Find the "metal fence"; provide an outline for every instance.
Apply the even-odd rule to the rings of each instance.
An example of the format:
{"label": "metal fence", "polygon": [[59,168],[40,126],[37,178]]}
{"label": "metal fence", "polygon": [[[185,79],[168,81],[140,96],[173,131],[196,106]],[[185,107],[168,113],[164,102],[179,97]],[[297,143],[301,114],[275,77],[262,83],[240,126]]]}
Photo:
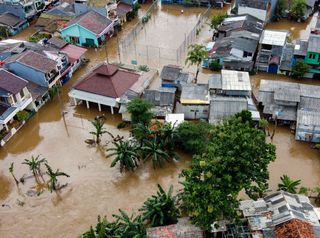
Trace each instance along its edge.
{"label": "metal fence", "polygon": [[[165,48],[151,45],[143,44],[136,44],[134,40],[142,29],[143,25],[139,28],[135,27],[128,37],[125,41],[121,42],[121,51],[122,55],[126,54],[126,55],[138,60],[140,64],[146,64],[154,66],[159,65],[157,66],[163,65],[168,63],[179,64],[184,60],[189,45],[190,45],[194,42],[201,28],[206,21],[209,17],[211,13],[211,9],[209,8],[202,14],[201,14],[195,25],[189,33],[185,35],[185,37],[181,44],[176,48]],[[150,11],[154,8],[150,9]]]}
{"label": "metal fence", "polygon": [[136,38],[143,28],[143,27],[150,19],[154,10],[155,10],[158,8],[158,4],[160,0],[155,0],[151,6],[148,9],[144,15],[140,18],[138,22],[129,32],[120,42],[120,48],[123,52],[124,51],[131,46],[130,45],[134,42]]}

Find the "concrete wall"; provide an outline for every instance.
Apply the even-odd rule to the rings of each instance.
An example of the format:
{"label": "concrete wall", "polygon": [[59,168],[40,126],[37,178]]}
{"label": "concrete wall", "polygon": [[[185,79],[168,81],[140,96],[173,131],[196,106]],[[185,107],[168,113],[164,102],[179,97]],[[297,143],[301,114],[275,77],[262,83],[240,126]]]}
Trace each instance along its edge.
{"label": "concrete wall", "polygon": [[82,27],[77,24],[72,25],[72,26],[62,29],[61,32],[62,37],[68,42],[71,43],[70,38],[70,36],[77,37],[79,37],[79,44],[76,44],[82,46],[80,45],[86,44],[86,38],[94,40],[94,43],[97,47],[98,45],[98,40],[96,34],[95,34],[88,30]]}
{"label": "concrete wall", "polygon": [[21,64],[17,62],[13,62],[6,64],[4,67],[10,71],[28,81],[34,82],[35,83],[44,87],[48,87],[48,83],[47,81],[44,73],[40,71],[38,71],[32,68],[25,65]]}
{"label": "concrete wall", "polygon": [[182,113],[185,115],[185,119],[208,119],[209,117],[209,105],[186,105],[178,103],[176,105],[176,113]]}

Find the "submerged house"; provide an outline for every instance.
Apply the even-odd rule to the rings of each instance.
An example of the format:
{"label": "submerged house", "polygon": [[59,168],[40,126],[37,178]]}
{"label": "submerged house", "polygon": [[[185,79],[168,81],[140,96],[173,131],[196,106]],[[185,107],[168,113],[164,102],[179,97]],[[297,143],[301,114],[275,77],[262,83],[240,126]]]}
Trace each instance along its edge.
{"label": "submerged house", "polygon": [[252,71],[254,64],[254,59],[256,55],[256,52],[259,41],[259,34],[253,33],[246,31],[235,31],[237,32],[232,32],[230,36],[226,37],[215,42],[212,49],[208,53],[208,59],[204,60],[202,66],[208,68],[212,61],[217,61],[221,65],[223,69],[227,69],[243,71]]}
{"label": "submerged house", "polygon": [[182,113],[185,115],[185,119],[190,119],[194,120],[199,119],[208,119],[209,115],[209,106],[210,104],[208,88],[208,84],[187,84],[182,86],[180,101],[176,103],[176,113]]}
{"label": "submerged house", "polygon": [[181,67],[180,66],[172,65],[167,65],[163,67],[163,68],[160,75],[161,81],[161,86],[163,87],[167,87],[171,88],[175,87],[176,88],[181,89],[181,86],[187,84],[191,83],[193,79],[193,75],[189,73],[183,72]]}
{"label": "submerged house", "polygon": [[287,31],[264,30],[261,36],[260,40],[258,53],[255,66],[259,71],[277,74],[279,70],[281,63],[283,55],[283,51],[286,44],[288,33]]}
{"label": "submerged house", "polygon": [[103,44],[106,40],[112,36],[114,23],[105,16],[98,12],[93,10],[92,10],[78,16],[71,20],[65,28],[61,29],[61,35],[63,39],[72,44],[82,46],[97,47]]}
{"label": "submerged house", "polygon": [[114,108],[120,108],[119,113],[124,113],[124,120],[131,120],[127,114],[126,106],[127,102],[133,98],[141,96],[143,90],[147,88],[155,76],[156,72],[157,71],[151,70],[145,73],[138,73],[128,69],[107,63],[104,63],[99,65],[77,82],[68,94],[70,98],[74,99],[74,104],[77,105],[79,101],[85,101],[88,109],[91,103],[97,104],[100,112],[102,105],[110,107],[112,115],[114,112]]}
{"label": "submerged house", "polygon": [[222,70],[221,75],[217,74],[211,75],[209,79],[210,106],[209,122],[215,124],[220,122],[227,118],[236,114],[244,110],[247,110],[251,112],[253,120],[258,121],[260,117],[259,113],[256,108],[251,97],[252,91],[248,72],[244,72],[228,70]]}
{"label": "submerged house", "polygon": [[11,13],[5,12],[0,15],[0,26],[7,28],[8,36],[13,36],[20,32],[29,26],[29,24],[27,20],[25,19],[21,19]]}
{"label": "submerged house", "polygon": [[154,105],[151,111],[156,117],[164,117],[168,114],[172,113],[174,108],[175,98],[176,88],[169,88],[161,87],[155,90],[151,89],[149,89],[145,90],[143,94],[143,98],[148,101],[152,103]]}
{"label": "submerged house", "polygon": [[238,14],[249,14],[265,22],[270,22],[274,16],[277,4],[277,0],[236,0],[236,6]]}
{"label": "submerged house", "polygon": [[1,127],[8,131],[9,131],[9,123],[13,122],[14,118],[18,112],[23,110],[29,106],[32,102],[32,98],[27,86],[29,82],[3,69],[0,69],[0,123]]}
{"label": "submerged house", "polygon": [[26,50],[20,54],[15,54],[10,57],[6,59],[6,63],[4,67],[11,72],[20,77],[39,85],[43,87],[50,88],[54,86],[58,81],[60,77],[59,72],[56,61],[47,57],[43,55],[30,50]]}
{"label": "submerged house", "polygon": [[263,107],[263,112],[267,117],[282,121],[287,123],[296,124],[296,139],[300,140],[316,142],[320,142],[320,138],[318,135],[319,131],[320,111],[320,86],[277,81],[269,80],[261,80],[260,85],[258,100]]}
{"label": "submerged house", "polygon": [[241,31],[245,31],[253,33],[260,35],[263,31],[264,23],[263,21],[251,15],[248,14],[244,15],[230,16],[224,19],[223,21],[217,28],[214,32],[212,40],[216,41],[225,37],[226,37],[230,36],[233,32]]}
{"label": "submerged house", "polygon": [[247,219],[251,233],[253,237],[270,237],[285,238],[289,237],[300,238],[319,238],[320,236],[319,230],[320,226],[316,210],[311,203],[308,197],[300,194],[293,194],[282,191],[273,193],[263,198],[256,200],[246,200],[240,201],[240,205],[239,207],[242,212],[244,217]]}

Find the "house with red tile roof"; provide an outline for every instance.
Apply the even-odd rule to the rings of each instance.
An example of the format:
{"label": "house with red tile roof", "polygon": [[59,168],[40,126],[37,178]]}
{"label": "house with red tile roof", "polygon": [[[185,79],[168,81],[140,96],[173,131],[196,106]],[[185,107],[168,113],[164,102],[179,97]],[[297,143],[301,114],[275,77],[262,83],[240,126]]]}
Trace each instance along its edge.
{"label": "house with red tile roof", "polygon": [[97,47],[100,45],[113,34],[113,30],[114,22],[109,19],[105,16],[98,12],[93,10],[92,10],[73,18],[75,19],[71,20],[65,28],[61,29],[61,35],[63,39],[72,44],[82,46]]}
{"label": "house with red tile roof", "polygon": [[3,69],[0,69],[0,123],[1,127],[0,130],[4,128],[7,132],[9,129],[8,125],[13,121],[18,112],[23,110],[29,106],[32,102],[32,97],[27,87],[28,81],[25,80]]}
{"label": "house with red tile roof", "polygon": [[111,108],[111,113],[114,114],[114,108],[119,108],[122,104],[126,103],[133,98],[141,96],[144,89],[148,87],[158,71],[152,69],[148,72],[137,72],[130,69],[107,63],[103,63],[95,68],[76,83],[72,88],[68,95],[74,100],[74,104],[77,105],[79,101],[85,101],[88,109],[90,107],[89,103],[94,103],[98,104],[99,111],[101,111],[101,105],[108,106]]}
{"label": "house with red tile roof", "polygon": [[50,88],[55,85],[56,85],[60,77],[58,68],[57,67],[57,63],[55,60],[51,59],[46,56],[28,49],[20,54],[15,54],[5,60],[6,64],[3,67],[18,76],[28,81],[30,81],[43,87]]}

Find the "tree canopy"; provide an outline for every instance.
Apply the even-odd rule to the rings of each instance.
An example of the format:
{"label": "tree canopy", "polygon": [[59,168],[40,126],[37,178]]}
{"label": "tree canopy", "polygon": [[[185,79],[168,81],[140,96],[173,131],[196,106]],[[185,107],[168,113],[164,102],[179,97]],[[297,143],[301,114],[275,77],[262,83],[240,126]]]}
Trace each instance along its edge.
{"label": "tree canopy", "polygon": [[292,3],[290,10],[290,15],[295,18],[303,18],[306,12],[307,8],[307,4],[306,0],[293,0]]}
{"label": "tree canopy", "polygon": [[214,29],[223,22],[224,19],[228,16],[227,13],[224,13],[220,14],[212,16],[212,18],[210,20],[210,25],[211,29]]}
{"label": "tree canopy", "polygon": [[291,75],[293,78],[297,78],[298,79],[303,78],[304,74],[308,72],[310,67],[309,65],[302,61],[298,61],[292,68]]}
{"label": "tree canopy", "polygon": [[196,81],[199,73],[199,67],[202,61],[208,57],[208,53],[204,45],[194,44],[188,47],[189,50],[187,55],[186,62],[187,65],[195,65],[197,66],[196,77],[195,75],[195,79]]}
{"label": "tree canopy", "polygon": [[268,187],[268,181],[269,177],[268,166],[270,162],[275,160],[275,149],[274,145],[266,143],[266,137],[263,131],[253,128],[248,122],[243,123],[241,118],[234,117],[220,125],[215,126],[210,130],[207,148],[204,146],[205,151],[198,151],[198,155],[195,155],[191,163],[191,168],[183,171],[180,176],[183,178],[184,191],[181,195],[183,207],[188,213],[193,223],[203,229],[208,230],[213,222],[222,219],[234,220],[237,218],[238,196],[239,192],[244,189],[249,196],[254,197],[256,192]]}
{"label": "tree canopy", "polygon": [[140,98],[136,98],[134,99],[128,103],[128,110],[130,114],[131,112],[131,119],[133,124],[141,123],[141,124],[145,125],[150,122],[151,118],[152,120],[153,115],[150,111],[150,109],[154,106],[148,101]]}

